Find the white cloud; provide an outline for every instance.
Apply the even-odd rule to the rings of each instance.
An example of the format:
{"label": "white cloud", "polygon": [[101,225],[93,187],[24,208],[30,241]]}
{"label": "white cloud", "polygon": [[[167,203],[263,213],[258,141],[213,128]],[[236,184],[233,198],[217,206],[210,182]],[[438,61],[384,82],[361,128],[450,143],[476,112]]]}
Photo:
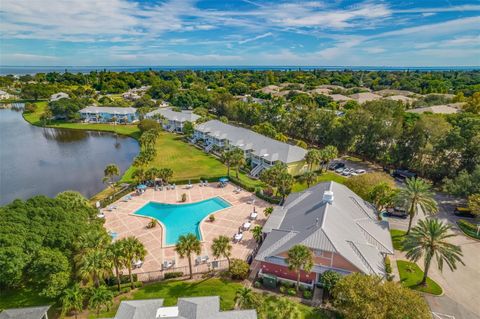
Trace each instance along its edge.
{"label": "white cloud", "polygon": [[254,41],[268,37],[272,36],[273,34],[274,33],[268,32],[263,34],[250,38],[245,39],[237,42],[240,44],[243,44]]}

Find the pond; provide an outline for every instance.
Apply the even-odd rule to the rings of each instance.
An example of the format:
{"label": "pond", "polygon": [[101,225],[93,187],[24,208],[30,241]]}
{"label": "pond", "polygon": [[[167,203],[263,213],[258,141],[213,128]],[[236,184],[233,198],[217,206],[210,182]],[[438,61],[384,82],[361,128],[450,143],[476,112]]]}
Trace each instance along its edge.
{"label": "pond", "polygon": [[53,197],[58,193],[67,190],[73,190],[78,191],[88,198],[105,188],[105,184],[102,181],[104,167],[111,162],[118,165],[122,174],[129,166],[139,151],[139,145],[133,138],[102,132],[71,130],[35,127],[23,119],[21,110],[15,109],[0,109],[0,205],[5,205],[17,198],[26,199],[32,196],[41,194]]}

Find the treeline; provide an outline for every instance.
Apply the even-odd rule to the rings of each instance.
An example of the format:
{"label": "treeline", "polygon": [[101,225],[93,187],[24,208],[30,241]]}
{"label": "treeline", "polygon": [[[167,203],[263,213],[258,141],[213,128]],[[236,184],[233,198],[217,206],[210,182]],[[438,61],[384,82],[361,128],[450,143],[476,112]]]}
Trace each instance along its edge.
{"label": "treeline", "polygon": [[[88,86],[103,93],[120,93],[132,88],[144,85],[155,85],[161,81],[172,82],[176,88],[188,89],[197,86],[213,89],[223,88],[233,95],[251,93],[267,85],[277,85],[283,83],[296,83],[305,85],[305,89],[312,89],[319,85],[329,84],[342,86],[346,88],[365,87],[373,90],[390,89],[397,89],[406,90],[422,94],[435,93],[456,93],[461,92],[468,96],[480,90],[480,71],[440,71],[432,72],[410,71],[328,71],[319,69],[311,71],[292,70],[288,71],[260,71],[238,70],[210,71],[147,71],[130,73],[126,72],[94,71],[86,74],[64,72],[39,73],[34,75],[24,75],[19,77],[19,85],[33,82],[82,86]],[[15,78],[10,75],[0,77],[0,87],[8,87],[14,84]]]}

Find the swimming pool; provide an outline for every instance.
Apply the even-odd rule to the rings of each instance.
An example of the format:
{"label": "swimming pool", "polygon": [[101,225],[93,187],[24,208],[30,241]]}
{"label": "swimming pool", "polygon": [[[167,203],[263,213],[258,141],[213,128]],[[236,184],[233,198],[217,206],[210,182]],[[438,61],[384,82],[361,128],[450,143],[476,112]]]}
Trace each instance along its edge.
{"label": "swimming pool", "polygon": [[168,245],[175,245],[181,235],[192,233],[196,235],[198,239],[202,240],[199,226],[200,222],[206,217],[212,213],[232,206],[220,197],[215,197],[213,198],[198,202],[186,204],[169,204],[154,202],[149,202],[134,213],[136,215],[146,216],[159,220],[165,227],[165,231],[166,235],[165,242]]}

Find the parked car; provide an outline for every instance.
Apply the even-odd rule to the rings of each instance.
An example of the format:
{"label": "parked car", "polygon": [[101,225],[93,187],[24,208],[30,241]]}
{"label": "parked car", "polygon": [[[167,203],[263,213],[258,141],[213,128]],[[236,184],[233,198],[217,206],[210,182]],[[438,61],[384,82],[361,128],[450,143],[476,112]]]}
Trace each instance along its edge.
{"label": "parked car", "polygon": [[457,206],[454,211],[454,214],[457,216],[467,218],[475,218],[475,216],[472,212],[470,208],[461,206]]}
{"label": "parked car", "polygon": [[401,169],[397,169],[393,172],[392,176],[397,179],[401,181],[405,181],[405,179],[410,178],[416,178],[417,176],[417,174],[413,172],[406,170]]}
{"label": "parked car", "polygon": [[351,174],[354,170],[350,168],[345,168],[342,173],[343,176],[350,176]]}
{"label": "parked car", "polygon": [[338,163],[333,163],[329,166],[329,170],[333,170],[334,171],[340,168],[344,168],[345,166],[345,164],[340,162],[336,162]]}
{"label": "parked car", "polygon": [[344,170],[344,168],[343,167],[335,169],[335,172],[341,174]]}
{"label": "parked car", "polygon": [[356,172],[355,173],[358,175],[366,173],[366,170],[364,169],[358,169],[354,171]]}
{"label": "parked car", "polygon": [[404,207],[387,207],[386,212],[386,216],[393,217],[401,218],[406,219],[408,216],[408,214]]}

